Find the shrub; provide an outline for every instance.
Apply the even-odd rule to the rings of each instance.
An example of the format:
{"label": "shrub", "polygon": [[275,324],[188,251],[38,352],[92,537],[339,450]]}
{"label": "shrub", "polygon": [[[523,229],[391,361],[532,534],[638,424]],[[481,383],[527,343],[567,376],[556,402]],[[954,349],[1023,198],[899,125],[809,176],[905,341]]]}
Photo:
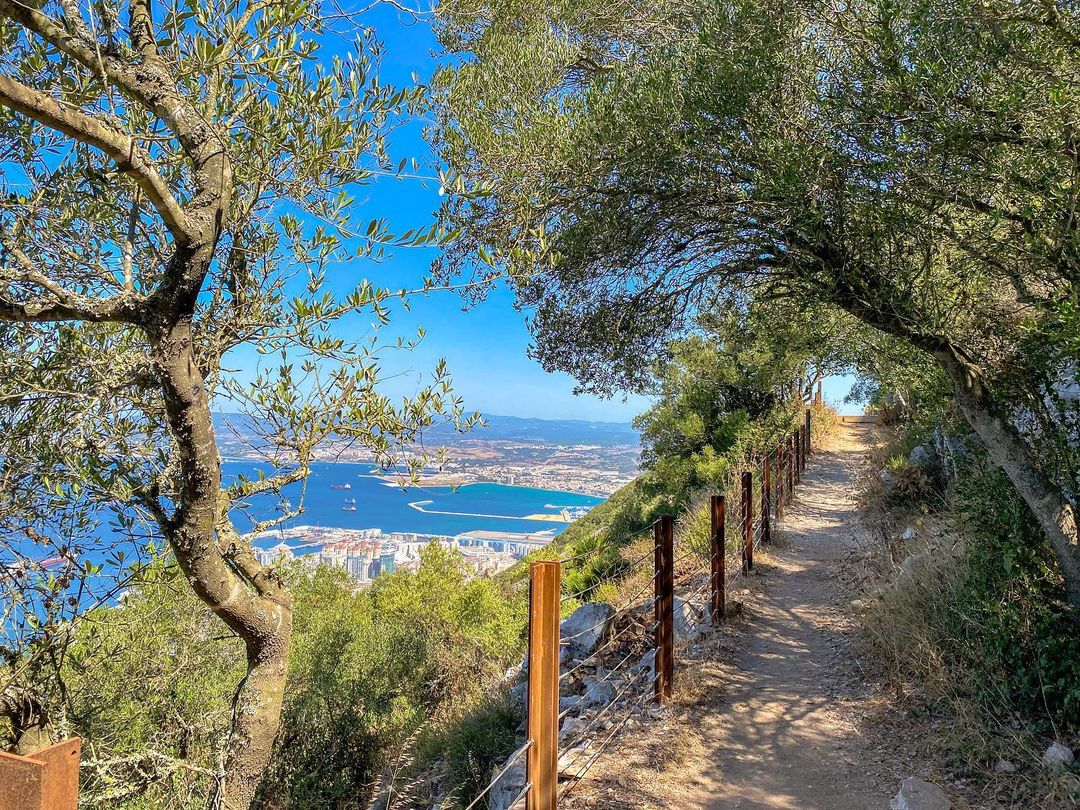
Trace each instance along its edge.
{"label": "shrub", "polygon": [[[259,795],[263,806],[278,808],[363,808],[378,773],[412,736],[419,735],[417,750],[429,761],[448,751],[453,775],[465,778],[470,760],[483,767],[483,750],[498,752],[513,728],[486,696],[492,683],[522,654],[523,602],[495,581],[471,577],[459,555],[434,544],[424,548],[418,573],[399,572],[378,578],[368,590],[355,590],[343,571],[321,567],[311,570],[298,564],[285,570],[295,594],[295,628],[281,734]],[[184,808],[205,806],[215,767],[214,744],[227,727],[232,688],[244,663],[239,640],[221,635],[209,610],[185,589],[173,586],[174,569],[158,562],[159,575],[131,594],[123,605],[97,610],[79,629],[65,670],[73,705],[69,720],[96,763],[84,769],[84,803],[91,808]]]}

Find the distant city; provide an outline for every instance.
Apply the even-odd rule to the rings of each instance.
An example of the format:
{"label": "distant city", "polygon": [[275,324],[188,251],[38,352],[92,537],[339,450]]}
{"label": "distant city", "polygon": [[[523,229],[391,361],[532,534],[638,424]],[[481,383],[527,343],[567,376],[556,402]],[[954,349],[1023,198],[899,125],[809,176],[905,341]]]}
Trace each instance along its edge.
{"label": "distant city", "polygon": [[[640,448],[638,435],[629,424],[560,420],[542,420],[491,415],[485,417],[487,426],[462,435],[444,425],[434,429],[424,436],[424,449],[430,453],[446,448],[448,461],[438,473],[424,477],[421,482],[429,486],[449,486],[482,482],[573,492],[605,498],[634,478],[638,471]],[[217,415],[217,430],[223,455],[242,460],[266,460],[266,450],[245,416]],[[371,463],[374,459],[366,449],[328,446],[317,451],[317,457],[322,461]],[[418,448],[405,451],[404,458],[420,456]]]}
{"label": "distant city", "polygon": [[[253,536],[257,556],[265,565],[294,558],[310,566],[323,565],[343,569],[358,588],[366,586],[380,574],[418,569],[421,548],[433,541],[457,550],[479,576],[498,573],[538,548],[548,545],[560,531],[637,475],[640,450],[639,437],[629,425],[566,420],[558,421],[486,416],[487,426],[464,435],[443,427],[426,434],[423,445],[429,453],[446,448],[447,461],[439,471],[427,471],[417,483],[360,466],[374,462],[370,454],[351,448],[324,447],[307,493],[304,524],[282,526]],[[256,430],[244,429],[243,417],[221,415],[218,429],[222,451],[234,466],[267,461]]]}
{"label": "distant city", "polygon": [[454,537],[396,532],[388,533],[376,528],[356,529],[310,526],[299,526],[283,530],[272,530],[253,536],[257,559],[266,566],[284,560],[297,559],[310,566],[322,565],[342,569],[358,587],[368,585],[378,575],[398,571],[415,572],[420,566],[420,549],[433,542],[458,551],[467,565],[479,575],[489,576],[506,569],[529,553],[550,543],[556,534],[551,530],[533,533],[518,533],[478,530],[461,534]]}

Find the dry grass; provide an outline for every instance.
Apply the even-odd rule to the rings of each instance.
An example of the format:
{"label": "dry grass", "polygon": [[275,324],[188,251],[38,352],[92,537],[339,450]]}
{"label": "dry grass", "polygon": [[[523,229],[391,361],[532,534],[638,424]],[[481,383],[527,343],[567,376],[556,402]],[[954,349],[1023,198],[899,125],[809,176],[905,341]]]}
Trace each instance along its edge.
{"label": "dry grass", "polygon": [[[1073,773],[1051,774],[1039,764],[1046,743],[1026,719],[1009,712],[1010,697],[1002,691],[992,705],[973,696],[988,691],[965,687],[965,680],[977,676],[957,669],[954,645],[966,642],[953,637],[958,622],[977,630],[959,611],[954,595],[970,574],[964,539],[948,509],[929,509],[925,501],[887,496],[876,473],[895,455],[887,443],[868,453],[868,470],[860,479],[861,530],[858,606],[869,660],[877,661],[898,706],[903,707],[916,725],[929,728],[928,743],[935,757],[952,766],[953,787],[967,806],[975,808],[1037,808],[1055,810],[1080,807],[1080,779]],[[995,766],[1002,758],[1018,765],[1019,773],[996,774]],[[906,528],[914,529],[914,537],[905,541],[901,536]]]}

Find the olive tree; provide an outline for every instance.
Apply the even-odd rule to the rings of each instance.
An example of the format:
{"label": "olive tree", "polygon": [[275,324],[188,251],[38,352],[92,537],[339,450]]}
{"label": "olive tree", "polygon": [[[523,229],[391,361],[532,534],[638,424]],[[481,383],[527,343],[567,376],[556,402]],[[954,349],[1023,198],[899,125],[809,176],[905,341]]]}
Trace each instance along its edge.
{"label": "olive tree", "polygon": [[534,309],[535,354],[548,366],[572,371],[590,388],[641,387],[648,360],[663,349],[662,335],[688,328],[702,311],[740,307],[747,296],[785,299],[803,308],[832,306],[929,357],[951,382],[957,406],[1024,499],[1055,549],[1070,603],[1080,608],[1080,557],[1073,497],[1079,481],[1039,449],[1039,436],[1061,411],[1046,407],[1057,382],[1075,380],[1077,363],[1067,324],[1075,324],[1078,267],[1076,110],[1079,15],[1056,3],[951,0],[690,4],[682,0],[563,3],[526,0],[446,0],[439,20],[442,43],[459,58],[441,74],[439,117],[432,134],[454,179],[443,217],[463,232],[438,269],[445,274],[509,271],[523,307]]}
{"label": "olive tree", "polygon": [[[381,337],[393,301],[409,293],[378,288],[358,278],[355,262],[384,259],[388,246],[421,244],[439,238],[435,228],[393,236],[382,218],[356,223],[355,190],[376,176],[402,171],[388,156],[387,133],[422,91],[390,87],[379,80],[380,45],[356,14],[304,0],[103,0],[96,2],[0,0],[0,345],[5,370],[0,382],[0,456],[5,552],[40,561],[45,543],[79,564],[58,578],[38,569],[39,600],[17,582],[5,593],[27,597],[33,632],[44,620],[53,636],[60,632],[47,609],[59,599],[77,613],[82,583],[128,564],[99,546],[112,544],[107,518],[118,533],[165,541],[188,584],[246,646],[246,675],[236,688],[229,738],[223,744],[215,805],[248,808],[272,751],[288,668],[292,611],[290,593],[273,570],[261,565],[234,518],[249,500],[306,478],[314,454],[331,443],[358,444],[386,464],[436,420],[468,424],[441,364],[412,397],[393,402],[380,389]],[[245,428],[277,472],[224,484],[212,407],[246,414]],[[27,672],[16,649],[5,684],[14,690]],[[303,504],[293,504],[277,520],[298,514]]]}

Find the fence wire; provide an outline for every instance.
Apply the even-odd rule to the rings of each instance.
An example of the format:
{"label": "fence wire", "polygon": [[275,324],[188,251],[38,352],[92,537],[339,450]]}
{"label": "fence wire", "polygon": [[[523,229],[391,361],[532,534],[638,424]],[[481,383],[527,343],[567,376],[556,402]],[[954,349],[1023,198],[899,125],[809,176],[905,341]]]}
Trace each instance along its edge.
{"label": "fence wire", "polygon": [[[559,749],[593,748],[583,767],[575,767],[571,780],[556,793],[560,805],[574,792],[627,723],[653,699],[658,678],[655,637],[659,620],[644,628],[638,611],[651,605],[646,593],[655,588],[659,572],[654,571],[644,584],[622,600],[612,613],[585,629],[560,639],[560,645],[568,645],[576,639],[625,621],[583,659],[557,677],[560,686],[586,668],[596,667],[596,683],[612,684],[612,697],[600,706],[584,706],[585,694],[557,714],[559,725],[574,712],[585,718],[584,712],[594,708],[584,727],[558,742]],[[725,509],[724,542],[719,551],[725,578],[742,568],[747,551],[746,539],[749,534],[751,551],[761,544],[767,520],[771,528],[781,525],[780,506],[790,504],[801,478],[794,452],[783,442],[763,459],[747,458],[747,466],[759,477],[764,464],[768,464],[772,485],[768,498],[760,485],[749,487],[749,512],[745,506],[739,467],[725,477],[723,492],[737,495],[725,501],[739,503],[739,512]],[[713,554],[688,546],[672,562],[672,569],[683,568],[674,584],[675,595],[701,613],[695,618],[703,624],[711,608]],[[600,572],[590,575],[595,583],[574,593],[560,595],[559,605],[588,596],[614,577],[628,578],[660,548],[655,544],[631,560],[621,556],[626,545],[649,530],[643,529],[559,560],[562,565],[570,564],[616,550],[620,555]],[[464,810],[474,810],[535,743],[530,739],[512,753],[487,785]],[[513,806],[532,789],[533,783],[528,781],[509,805]],[[609,667],[604,665],[604,657],[616,651],[621,655],[619,662]],[[645,687],[637,697],[623,703],[625,697],[644,683]],[[695,636],[687,632],[678,647],[684,649]],[[682,564],[696,556],[699,563],[688,570]],[[641,667],[636,673],[626,673],[633,666]],[[625,654],[621,648],[629,641]],[[626,681],[615,687],[615,681]]]}

